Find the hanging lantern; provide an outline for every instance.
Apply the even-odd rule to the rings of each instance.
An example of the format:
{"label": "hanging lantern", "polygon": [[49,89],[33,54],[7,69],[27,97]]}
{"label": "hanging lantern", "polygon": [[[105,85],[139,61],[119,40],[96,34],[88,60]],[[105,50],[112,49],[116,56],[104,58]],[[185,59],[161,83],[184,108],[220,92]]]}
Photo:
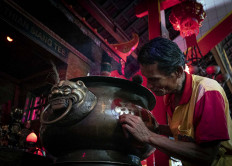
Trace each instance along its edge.
{"label": "hanging lantern", "polygon": [[[202,56],[201,52],[197,44],[196,37],[199,33],[199,29],[202,25],[203,20],[206,16],[206,14],[203,8],[202,4],[195,1],[189,0],[183,1],[185,2],[180,3],[172,8],[172,11],[169,17],[169,19],[173,27],[176,31],[180,31],[180,35],[184,38],[185,38],[187,46],[186,57],[186,59],[189,63],[189,61],[194,62],[198,62],[198,61]],[[192,55],[188,56],[188,48],[192,49],[191,50],[191,54]]]}
{"label": "hanging lantern", "polygon": [[195,34],[197,36],[199,32],[199,27],[203,26],[202,25],[202,22],[204,19],[206,15],[205,10],[204,12],[202,4],[199,3],[194,1],[188,0],[177,5],[172,8],[172,11],[169,17],[169,19],[175,30],[180,31],[180,35],[185,38],[185,37],[190,36]]}
{"label": "hanging lantern", "polygon": [[208,66],[206,69],[206,73],[209,75],[215,75],[219,73],[220,69],[220,67],[216,65],[211,65],[213,66]]}
{"label": "hanging lantern", "polygon": [[215,79],[220,83],[223,83],[228,81],[230,77],[231,76],[227,73],[221,74],[223,73],[219,74],[218,74]]}

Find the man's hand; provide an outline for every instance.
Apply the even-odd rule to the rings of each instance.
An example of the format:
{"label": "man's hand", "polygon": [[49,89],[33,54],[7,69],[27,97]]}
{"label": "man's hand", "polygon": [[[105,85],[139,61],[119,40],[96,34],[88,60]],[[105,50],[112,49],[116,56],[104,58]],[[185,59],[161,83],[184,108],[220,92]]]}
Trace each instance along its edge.
{"label": "man's hand", "polygon": [[141,118],[138,116],[133,115],[129,114],[124,114],[119,117],[119,121],[122,125],[124,132],[125,136],[128,137],[129,137],[127,131],[133,135],[137,140],[143,143],[149,143],[149,139],[151,136],[151,132],[145,125]]}

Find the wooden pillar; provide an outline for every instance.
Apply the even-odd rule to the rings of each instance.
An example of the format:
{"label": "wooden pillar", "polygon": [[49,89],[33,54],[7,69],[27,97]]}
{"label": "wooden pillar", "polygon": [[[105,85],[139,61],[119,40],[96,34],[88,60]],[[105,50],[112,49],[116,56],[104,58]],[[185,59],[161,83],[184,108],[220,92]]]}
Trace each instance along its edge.
{"label": "wooden pillar", "polygon": [[[146,0],[146,2],[142,4],[139,5],[141,6],[137,6],[137,11],[136,13],[138,14],[137,17],[142,17],[146,15],[148,12],[148,22],[149,40],[150,40],[156,37],[161,36],[162,36],[161,31],[161,23],[160,8],[160,4],[159,0]],[[163,153],[156,150],[157,163],[163,166],[168,166],[169,158],[166,154],[163,154]],[[147,166],[154,166],[154,160],[155,162],[154,153],[148,157],[147,160]],[[165,115],[161,117],[159,116],[157,117],[162,118],[158,120],[160,121],[164,121],[165,124],[166,120],[166,116]],[[145,11],[146,9],[147,7],[147,12]]]}
{"label": "wooden pillar", "polygon": [[[148,1],[147,5],[148,9],[148,24],[149,36],[149,40],[150,40],[156,37],[161,36],[161,27],[160,10],[160,5],[159,0],[146,0]],[[154,153],[147,158],[147,166],[154,166]]]}
{"label": "wooden pillar", "polygon": [[160,10],[160,5],[159,0],[148,0],[148,24],[149,36],[149,40],[150,40],[156,37],[161,36],[161,27]]}
{"label": "wooden pillar", "polygon": [[[156,37],[161,36],[161,27],[160,10],[160,5],[159,0],[146,0],[148,1],[147,5],[148,9],[148,26],[149,36],[149,40],[151,40]],[[155,159],[154,157],[154,153],[148,157],[147,160],[147,166],[154,166]]]}
{"label": "wooden pillar", "polygon": [[[230,73],[231,71],[231,66],[229,65],[230,63],[227,58],[228,57],[224,58],[221,56],[227,56],[225,55],[219,55],[221,54],[219,50],[218,46],[217,46],[212,49],[211,50],[212,53],[214,57],[216,62],[220,67],[222,74]],[[232,80],[231,78],[227,81],[227,85],[230,90],[231,94],[232,92]],[[228,65],[228,66],[225,64],[226,62]]]}

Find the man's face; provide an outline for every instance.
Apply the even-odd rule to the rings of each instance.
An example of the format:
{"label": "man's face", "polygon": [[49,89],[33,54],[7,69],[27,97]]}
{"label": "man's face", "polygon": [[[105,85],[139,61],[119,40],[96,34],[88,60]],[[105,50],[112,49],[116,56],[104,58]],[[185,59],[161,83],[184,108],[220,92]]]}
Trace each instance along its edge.
{"label": "man's face", "polygon": [[157,63],[153,64],[147,65],[140,65],[141,71],[143,75],[147,78],[147,88],[148,88],[156,94],[154,95],[161,96],[168,94],[176,92],[178,87],[177,80],[178,79],[176,74],[174,72],[169,75],[168,76],[158,70]]}

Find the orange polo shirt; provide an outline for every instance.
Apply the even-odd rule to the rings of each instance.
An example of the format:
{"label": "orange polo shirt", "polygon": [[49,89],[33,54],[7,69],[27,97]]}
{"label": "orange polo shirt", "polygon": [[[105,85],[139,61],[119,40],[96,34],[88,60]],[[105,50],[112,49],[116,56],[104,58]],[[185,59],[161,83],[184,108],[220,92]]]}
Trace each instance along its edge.
{"label": "orange polo shirt", "polygon": [[[228,108],[228,102],[225,94],[223,89],[216,81],[211,79],[189,74],[186,73],[186,79],[183,94],[180,101],[178,105],[175,109],[171,108],[171,103],[174,99],[175,95],[174,94],[164,95],[164,102],[167,106],[167,111],[169,119],[169,123],[173,124],[175,119],[180,118],[182,122],[175,122],[175,123],[179,123],[175,131],[179,133],[174,133],[178,139],[189,139],[185,136],[189,136],[191,135],[181,134],[180,129],[184,130],[191,130],[193,140],[198,143],[207,142],[215,140],[228,140],[229,138],[227,123],[227,116],[229,116],[225,114],[225,108],[229,113]],[[188,128],[184,129],[181,124],[184,120]],[[187,117],[186,116],[183,120],[185,113]],[[190,124],[186,123],[192,123]]]}
{"label": "orange polo shirt", "polygon": [[[168,94],[163,97],[165,106],[168,116],[168,122],[171,130],[175,139],[180,141],[184,141],[200,143],[213,141],[218,140],[222,141],[219,151],[220,156],[216,159],[212,165],[226,165],[232,162],[232,155],[230,154],[232,151],[232,125],[231,118],[229,112],[229,106],[227,98],[225,93],[223,89],[217,81],[208,78],[195,75],[190,75],[186,73],[186,78],[184,90],[180,101],[177,107],[173,108],[172,109],[171,104],[174,100],[175,96],[174,94]],[[186,165],[191,165],[191,163],[183,163]]]}

